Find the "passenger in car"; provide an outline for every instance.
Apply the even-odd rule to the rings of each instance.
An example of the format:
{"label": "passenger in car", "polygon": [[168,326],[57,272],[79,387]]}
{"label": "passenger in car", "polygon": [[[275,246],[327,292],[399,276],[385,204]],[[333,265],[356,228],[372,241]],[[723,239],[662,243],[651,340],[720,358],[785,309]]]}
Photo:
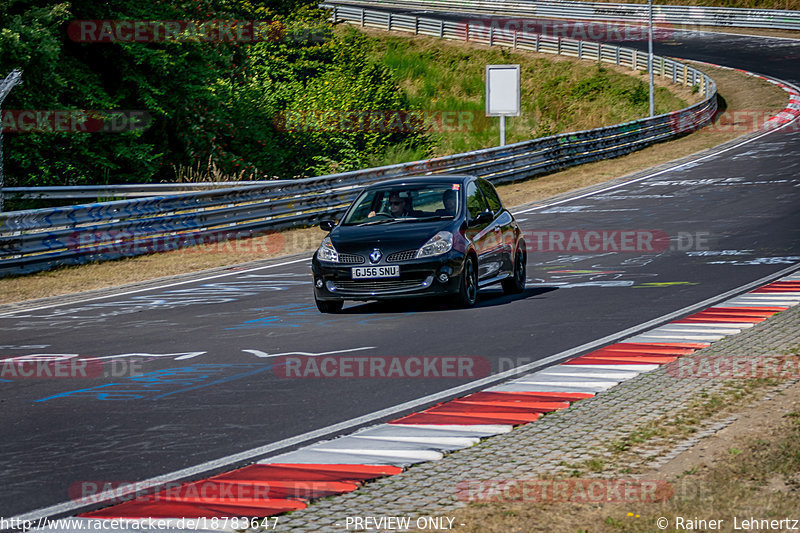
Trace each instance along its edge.
{"label": "passenger in car", "polygon": [[453,216],[457,213],[457,192],[454,190],[447,190],[443,193],[442,200],[444,207],[443,209],[438,209],[435,211],[435,215],[440,215],[444,216],[448,215]]}

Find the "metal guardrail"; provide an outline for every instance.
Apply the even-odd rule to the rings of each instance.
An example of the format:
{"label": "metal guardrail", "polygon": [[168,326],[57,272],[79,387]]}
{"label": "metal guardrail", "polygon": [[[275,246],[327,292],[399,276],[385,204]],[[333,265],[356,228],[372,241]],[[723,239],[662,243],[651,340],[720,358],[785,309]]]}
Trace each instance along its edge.
{"label": "metal guardrail", "polygon": [[185,192],[234,187],[241,185],[256,185],[280,183],[287,180],[254,180],[250,181],[191,182],[103,185],[69,186],[13,187],[7,187],[2,190],[11,199],[91,199],[104,198],[109,199],[151,197],[157,195],[170,195]]}
{"label": "metal guardrail", "polygon": [[[582,163],[619,156],[696,129],[710,121],[717,109],[715,82],[702,72],[673,60],[657,57],[654,63],[655,72],[676,82],[697,87],[705,99],[683,110],[602,128],[556,135],[508,145],[426,160],[304,179],[64,207],[0,213],[0,276],[33,272],[57,266],[117,258],[173,249],[204,242],[206,238],[222,239],[312,223],[341,214],[363,185],[395,177],[437,173],[468,173],[484,177],[497,184],[521,180]],[[641,69],[647,65],[646,53],[601,43],[583,42],[524,33],[500,34],[439,19],[418,17],[330,5],[335,20],[460,40],[567,55]]]}
{"label": "metal guardrail", "polygon": [[[353,6],[376,7],[403,9],[422,9],[434,12],[457,12],[486,15],[505,15],[517,17],[523,16],[542,18],[645,23],[648,19],[648,4],[538,0],[527,1],[457,0],[343,0],[334,2]],[[654,23],[659,24],[781,29],[800,30],[800,11],[780,10],[669,5],[653,5]]]}

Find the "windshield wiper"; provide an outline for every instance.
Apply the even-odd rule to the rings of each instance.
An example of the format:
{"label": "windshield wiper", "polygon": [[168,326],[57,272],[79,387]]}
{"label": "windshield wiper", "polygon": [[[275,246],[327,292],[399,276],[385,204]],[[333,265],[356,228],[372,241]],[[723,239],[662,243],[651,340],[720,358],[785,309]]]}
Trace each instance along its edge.
{"label": "windshield wiper", "polygon": [[418,217],[411,217],[397,218],[390,221],[392,223],[407,221],[415,221],[425,222],[441,220],[447,219],[451,219],[456,218],[452,215],[434,215],[436,216]]}
{"label": "windshield wiper", "polygon": [[355,225],[362,226],[385,223],[387,224],[391,224],[409,221],[420,221],[424,222],[451,219],[455,218],[454,215],[434,215],[436,216],[418,217],[407,217],[389,218],[391,219],[384,218],[363,222]]}

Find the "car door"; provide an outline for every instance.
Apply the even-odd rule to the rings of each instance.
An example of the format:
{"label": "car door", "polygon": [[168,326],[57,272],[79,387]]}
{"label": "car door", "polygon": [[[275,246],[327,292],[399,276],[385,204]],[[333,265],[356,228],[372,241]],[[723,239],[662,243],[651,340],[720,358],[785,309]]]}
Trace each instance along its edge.
{"label": "car door", "polygon": [[[494,216],[486,217],[485,213],[490,212],[483,194],[474,180],[467,184],[466,193],[467,223],[466,237],[471,241],[478,256],[478,278],[483,279],[493,276],[494,267],[492,257],[492,238],[494,234],[492,221]],[[482,213],[485,220],[478,219]]]}
{"label": "car door", "polygon": [[493,212],[493,220],[490,228],[492,236],[488,244],[490,248],[488,254],[493,262],[499,262],[499,267],[494,274],[513,272],[513,262],[514,244],[516,238],[514,220],[512,216],[503,206],[498,194],[491,183],[483,179],[478,179],[476,183],[486,199],[488,207]]}

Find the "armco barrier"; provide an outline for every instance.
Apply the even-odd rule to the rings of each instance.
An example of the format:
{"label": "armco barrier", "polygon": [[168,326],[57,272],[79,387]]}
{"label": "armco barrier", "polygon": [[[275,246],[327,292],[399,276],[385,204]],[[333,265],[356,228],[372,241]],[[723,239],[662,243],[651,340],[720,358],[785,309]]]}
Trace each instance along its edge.
{"label": "armco barrier", "polygon": [[[330,2],[351,6],[376,7],[451,13],[457,12],[486,15],[499,15],[551,19],[564,19],[625,22],[641,24],[648,20],[649,15],[647,3],[632,4],[620,3],[565,1],[508,1],[452,0],[347,0]],[[800,30],[800,11],[781,10],[669,5],[653,5],[653,19],[658,24],[781,29]]]}
{"label": "armco barrier", "polygon": [[[696,86],[704,100],[680,111],[601,128],[551,136],[504,146],[426,160],[323,176],[210,190],[63,207],[0,213],[0,276],[35,272],[56,266],[111,259],[176,248],[186,243],[200,242],[204,236],[238,235],[310,224],[341,213],[362,186],[389,178],[434,173],[466,173],[482,176],[496,184],[521,180],[578,164],[619,156],[700,127],[711,120],[717,108],[716,86],[712,79],[694,68],[666,58],[655,57],[654,73],[685,85]],[[641,69],[647,65],[646,53],[606,44],[548,37],[527,33],[501,34],[440,19],[398,15],[343,6],[324,5],[332,10],[333,20],[461,40],[578,57]]]}
{"label": "armco barrier", "polygon": [[259,185],[267,183],[277,183],[284,180],[270,180],[268,181],[246,181],[163,183],[104,185],[76,186],[9,187],[3,188],[3,192],[8,198],[19,199],[91,199],[106,198],[111,199],[148,197],[158,195],[170,195],[185,192],[234,187],[241,185]]}

